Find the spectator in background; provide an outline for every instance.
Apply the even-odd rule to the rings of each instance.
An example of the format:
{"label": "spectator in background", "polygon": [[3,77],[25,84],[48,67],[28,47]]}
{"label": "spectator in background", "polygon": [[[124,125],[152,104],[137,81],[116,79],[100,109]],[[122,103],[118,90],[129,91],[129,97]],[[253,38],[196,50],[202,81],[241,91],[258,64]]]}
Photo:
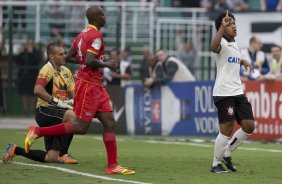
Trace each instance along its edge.
{"label": "spectator in background", "polygon": [[121,55],[123,61],[125,61],[131,64],[132,63],[131,52],[131,48],[128,46],[127,45]]}
{"label": "spectator in background", "polygon": [[112,48],[110,55],[110,59],[117,62],[117,66],[116,68],[111,70],[110,72],[111,78],[112,79],[108,81],[108,85],[117,85],[123,87],[130,82],[132,75],[130,64],[129,62],[125,61],[120,59],[120,53],[118,49],[114,48],[113,50]]}
{"label": "spectator in background", "polygon": [[212,9],[212,0],[201,0],[200,2],[200,6],[201,8],[205,8],[207,11],[211,11]]}
{"label": "spectator in background", "polygon": [[[3,93],[3,89],[2,76],[1,67],[0,70],[0,114],[3,114],[4,112],[4,108]],[[4,48],[5,43],[5,39],[3,33],[4,29],[3,31],[3,28],[0,28],[0,57],[2,56],[2,52]]]}
{"label": "spectator in background", "polygon": [[281,11],[282,9],[282,0],[260,0],[261,10],[262,11]]}
{"label": "spectator in background", "polygon": [[254,72],[247,71],[242,67],[240,71],[241,79],[244,80],[249,79],[254,80],[258,78],[259,76],[264,75],[268,73],[270,69],[264,52],[262,51],[261,50],[262,46],[262,42],[261,41],[258,37],[254,36],[250,38],[249,45],[250,43],[249,48],[243,49],[241,52],[242,58],[250,63],[251,63],[254,68]]}
{"label": "spectator in background", "polygon": [[40,53],[34,46],[34,42],[31,38],[27,40],[27,45],[25,45],[20,49],[20,53],[19,54],[16,58],[16,62],[19,67],[19,70],[17,78],[18,89],[22,99],[22,107],[23,111],[26,116],[29,116],[33,114],[35,109],[35,100],[36,100],[33,94],[33,91],[38,71],[38,65],[40,61]]}
{"label": "spectator in background", "polygon": [[156,63],[156,61],[155,56],[151,53],[149,48],[148,46],[144,46],[143,51],[143,61],[140,67],[139,74],[140,72],[140,78],[143,83],[146,81],[144,80],[151,78],[152,76],[153,69]]}
{"label": "spectator in background", "polygon": [[212,1],[210,0],[172,0],[172,6],[177,7],[188,7],[193,8],[191,7],[196,8],[204,8],[208,11],[210,11],[212,7]]}
{"label": "spectator in background", "polygon": [[261,4],[260,0],[258,3],[258,0],[247,0],[247,2],[249,6],[248,12],[249,11],[260,11],[261,10],[261,6],[260,2]]}
{"label": "spectator in background", "polygon": [[282,56],[281,47],[277,45],[273,45],[271,48],[271,52],[273,59],[271,63],[271,69],[269,74],[264,76],[261,76],[259,79],[259,81],[269,80],[270,81],[278,80],[282,80]]}
{"label": "spectator in background", "polygon": [[176,58],[172,56],[170,56],[162,49],[161,49],[156,52],[156,56],[158,61],[156,65],[153,70],[152,77],[144,81],[144,86],[148,87],[152,87],[155,84],[162,84],[162,83],[171,81],[174,82],[182,82],[195,81],[195,78],[189,70],[181,61]]}
{"label": "spectator in background", "polygon": [[222,11],[226,9],[226,5],[225,0],[212,0],[212,10],[217,11]]}
{"label": "spectator in background", "polygon": [[[82,27],[85,27],[85,6],[80,5],[77,5],[73,6],[68,6],[68,18],[69,22],[67,25],[67,29],[71,38],[71,39],[76,37],[80,32]],[[85,0],[74,0],[74,1],[78,2],[82,2]]]}
{"label": "spectator in background", "polygon": [[178,0],[182,3],[180,3],[182,8],[183,7],[192,7],[199,8],[200,6],[200,2],[202,1],[198,0]]}
{"label": "spectator in background", "polygon": [[194,48],[192,43],[190,42],[181,42],[181,37],[180,39],[181,32],[180,30],[176,30],[175,41],[175,45],[178,52],[178,57],[186,66],[192,73],[194,76],[195,74],[195,66],[197,59],[197,52],[195,48]]}
{"label": "spectator in background", "polygon": [[[24,5],[18,5],[16,6],[12,6],[13,14],[13,25],[14,31],[20,33],[18,32],[26,33],[26,13],[27,7]],[[22,29],[21,30],[17,30],[17,25],[18,27],[19,20],[21,20]],[[24,2],[27,0],[19,0]],[[20,19],[17,18],[20,17]]]}
{"label": "spectator in background", "polygon": [[58,36],[55,34],[59,33],[61,37],[64,37],[65,26],[64,19],[65,8],[64,7],[61,3],[65,1],[63,0],[48,0],[44,10],[43,12],[47,14],[48,15],[48,19],[50,31],[51,40],[57,41],[55,40]]}
{"label": "spectator in background", "polygon": [[249,6],[247,2],[244,0],[227,0],[225,1],[227,9],[229,9],[231,11],[236,12],[248,10]]}

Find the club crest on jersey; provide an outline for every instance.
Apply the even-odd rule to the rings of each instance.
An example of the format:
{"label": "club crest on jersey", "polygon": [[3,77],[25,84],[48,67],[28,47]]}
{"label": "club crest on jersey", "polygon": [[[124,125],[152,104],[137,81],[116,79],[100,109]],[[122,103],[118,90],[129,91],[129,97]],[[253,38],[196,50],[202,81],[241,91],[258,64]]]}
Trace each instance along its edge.
{"label": "club crest on jersey", "polygon": [[234,110],[232,106],[229,106],[227,109],[227,114],[231,116],[235,115],[234,114]]}
{"label": "club crest on jersey", "polygon": [[240,58],[234,57],[228,57],[228,62],[231,63],[235,63],[240,64]]}
{"label": "club crest on jersey", "polygon": [[101,39],[99,38],[97,38],[93,41],[92,46],[95,50],[99,50],[101,47]]}

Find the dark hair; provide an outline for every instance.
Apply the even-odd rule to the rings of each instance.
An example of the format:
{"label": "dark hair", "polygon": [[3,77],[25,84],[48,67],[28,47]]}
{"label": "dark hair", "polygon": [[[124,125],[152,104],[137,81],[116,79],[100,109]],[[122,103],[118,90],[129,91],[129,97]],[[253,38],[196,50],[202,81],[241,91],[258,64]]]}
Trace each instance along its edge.
{"label": "dark hair", "polygon": [[280,51],[281,49],[282,48],[278,45],[276,44],[272,44],[274,45],[271,45],[271,49],[275,47],[279,48]]}
{"label": "dark hair", "polygon": [[55,52],[55,47],[63,47],[61,43],[53,42],[47,45],[47,56],[49,57],[50,54],[54,54]]}
{"label": "dark hair", "polygon": [[120,53],[119,49],[115,48],[114,48],[110,51],[113,52],[117,52],[118,56]]}
{"label": "dark hair", "polygon": [[249,43],[251,44],[252,43],[256,41],[256,37],[254,36],[253,35],[250,39]]}
{"label": "dark hair", "polygon": [[[223,18],[226,16],[226,11],[221,13],[216,17],[215,22],[215,26],[217,31],[218,31],[222,23]],[[235,19],[234,15],[229,12],[228,11],[228,16],[234,19],[235,21]]]}
{"label": "dark hair", "polygon": [[130,46],[126,46],[124,49],[124,53],[125,52],[131,53],[131,49]]}

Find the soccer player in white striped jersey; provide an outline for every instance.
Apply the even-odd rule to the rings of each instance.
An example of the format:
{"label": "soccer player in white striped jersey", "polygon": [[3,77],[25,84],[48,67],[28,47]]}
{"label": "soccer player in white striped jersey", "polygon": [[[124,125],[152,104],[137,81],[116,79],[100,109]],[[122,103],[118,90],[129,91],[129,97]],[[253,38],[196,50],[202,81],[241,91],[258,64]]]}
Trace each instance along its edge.
{"label": "soccer player in white striped jersey", "polygon": [[[240,76],[240,69],[241,65],[244,65],[245,69],[250,69],[253,71],[251,64],[244,60],[241,60],[241,56],[240,51],[235,40],[236,32],[235,17],[227,11],[220,14],[215,21],[217,32],[211,43],[211,50],[215,55],[217,70],[216,80],[213,91],[213,99],[218,111],[219,125],[219,133],[215,141],[214,156],[213,165],[212,163],[211,171],[217,173],[226,173],[229,171],[222,166],[222,161],[230,171],[236,172],[236,168],[231,161],[231,153],[239,147],[242,143],[242,141],[246,140],[254,130],[254,119],[251,105],[244,94],[241,83]],[[230,139],[231,133],[232,133],[235,120],[241,126]]]}

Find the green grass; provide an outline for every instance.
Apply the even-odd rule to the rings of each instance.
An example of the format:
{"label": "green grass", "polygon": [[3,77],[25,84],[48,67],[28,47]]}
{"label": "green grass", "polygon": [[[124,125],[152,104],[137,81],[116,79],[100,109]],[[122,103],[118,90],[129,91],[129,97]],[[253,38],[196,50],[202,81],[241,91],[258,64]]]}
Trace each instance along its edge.
{"label": "green grass", "polygon": [[[271,152],[266,150],[278,150],[282,151],[281,144],[270,143],[266,144],[257,142],[245,144],[241,148],[259,148],[263,151],[237,150],[233,155],[233,161],[237,166],[238,172],[225,174],[215,174],[210,172],[213,152],[213,143],[206,142],[193,145],[189,142],[183,142],[176,144],[172,140],[176,140],[175,136],[171,138],[165,137],[167,141],[147,142],[148,138],[163,139],[163,137],[154,136],[154,137],[145,136],[141,137],[117,136],[119,160],[121,164],[130,168],[136,169],[137,174],[129,176],[116,175],[114,176],[105,176],[105,170],[106,160],[105,149],[100,135],[86,135],[82,136],[75,136],[69,151],[80,163],[76,165],[44,164],[35,162],[16,155],[12,162],[20,162],[67,168],[73,170],[86,173],[118,179],[135,181],[147,183],[164,184],[185,184],[189,183],[194,184],[206,184],[204,183],[217,184],[221,183],[236,184],[252,183],[261,184],[269,183],[274,184],[281,183],[282,179],[281,171],[282,169],[282,152]],[[110,181],[67,173],[53,169],[41,168],[30,166],[26,166],[8,163],[0,166],[0,183],[11,184],[50,184],[65,184],[112,183],[124,183],[126,182]],[[25,131],[7,130],[0,130],[0,150],[2,154],[8,143],[13,142],[22,147],[25,135]],[[32,149],[43,149],[43,139],[40,139],[33,145]]]}

